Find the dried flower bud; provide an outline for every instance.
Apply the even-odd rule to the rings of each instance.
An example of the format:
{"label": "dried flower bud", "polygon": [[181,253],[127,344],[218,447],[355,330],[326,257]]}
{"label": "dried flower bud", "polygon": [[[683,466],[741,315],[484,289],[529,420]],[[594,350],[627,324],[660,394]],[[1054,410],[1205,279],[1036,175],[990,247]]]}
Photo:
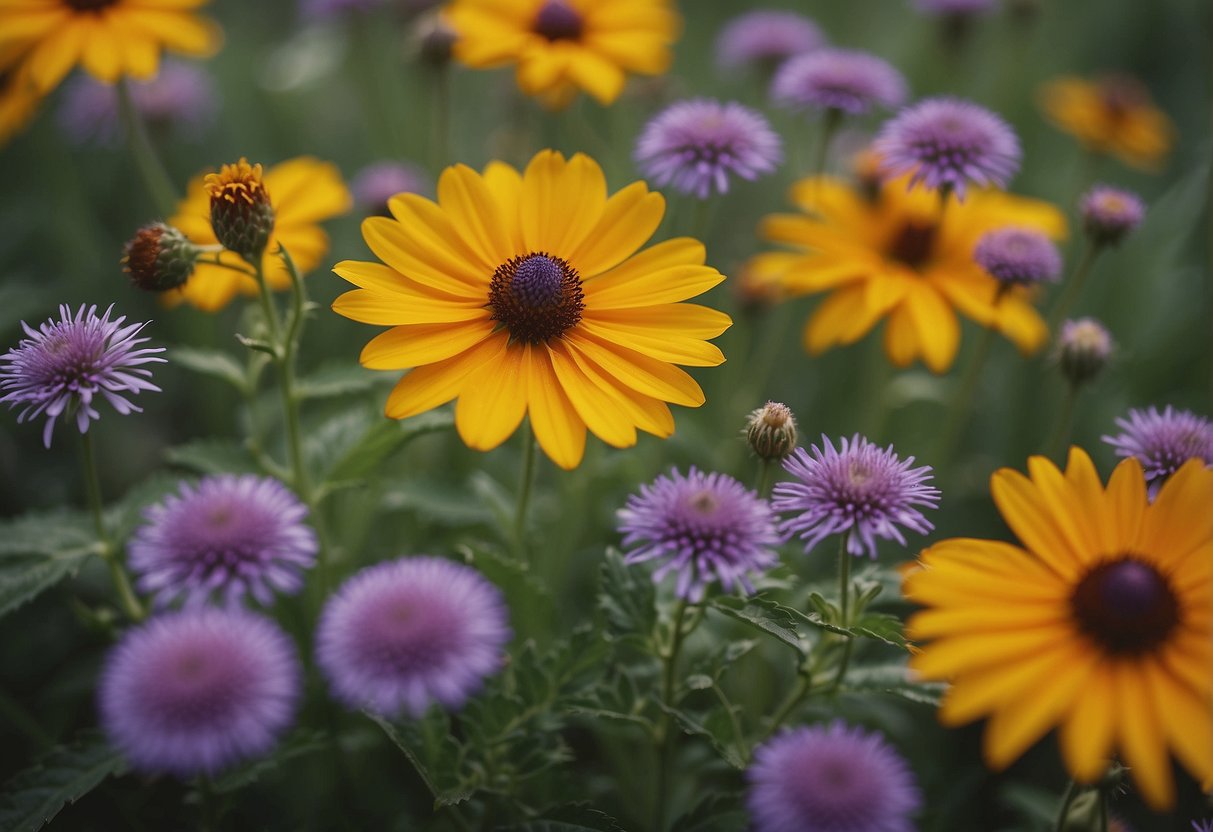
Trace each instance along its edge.
{"label": "dried flower bud", "polygon": [[177,228],[158,222],[141,227],[132,239],[126,243],[122,260],[124,270],[130,277],[133,284],[144,291],[162,292],[181,287],[192,274],[202,250],[190,241]]}
{"label": "dried flower bud", "polygon": [[208,174],[205,179],[205,186],[210,196],[211,224],[217,239],[223,247],[239,255],[249,263],[258,264],[267,245],[274,226],[274,211],[262,178],[261,164],[251,165],[243,156],[238,163],[224,165],[218,174]]}
{"label": "dried flower bud", "polygon": [[1069,320],[1063,323],[1058,341],[1058,359],[1062,372],[1069,382],[1076,387],[1089,381],[1099,374],[1109,361],[1113,347],[1113,340],[1104,325],[1091,318],[1083,318],[1076,320]]}
{"label": "dried flower bud", "polygon": [[783,404],[769,401],[762,407],[755,410],[750,414],[746,429],[747,441],[754,452],[764,460],[782,460],[796,448],[797,432],[794,416],[790,408]]}

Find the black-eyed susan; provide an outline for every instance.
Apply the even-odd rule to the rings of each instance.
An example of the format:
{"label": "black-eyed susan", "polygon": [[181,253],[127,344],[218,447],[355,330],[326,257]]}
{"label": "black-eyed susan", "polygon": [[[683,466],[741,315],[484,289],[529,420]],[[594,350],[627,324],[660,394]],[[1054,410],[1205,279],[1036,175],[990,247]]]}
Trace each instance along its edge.
{"label": "black-eyed susan", "polygon": [[[278,290],[290,287],[290,276],[275,253],[279,242],[286,248],[301,272],[314,268],[327,253],[329,240],[319,223],[350,210],[352,198],[335,165],[310,157],[298,157],[269,168],[261,175],[260,166],[245,166],[232,174],[257,179],[246,186],[268,195],[273,212],[273,229],[264,248],[263,267],[269,287]],[[169,301],[182,300],[206,311],[215,311],[224,307],[238,294],[254,296],[259,292],[255,280],[234,270],[202,261],[183,287],[165,295]],[[218,243],[211,221],[211,193],[206,178],[216,174],[201,174],[190,182],[186,198],[180,202],[169,224],[179,229],[195,244],[204,246]],[[242,261],[236,254],[226,251],[218,255],[223,263],[238,265]]]}
{"label": "black-eyed susan", "polygon": [[0,146],[15,134],[20,131],[30,122],[37,110],[41,97],[23,76],[19,68],[13,70],[0,72]]}
{"label": "black-eyed susan", "polygon": [[1040,104],[1045,113],[1059,128],[1075,137],[1085,147],[1094,152],[1115,155],[1127,164],[1145,170],[1158,169],[1173,145],[1175,129],[1169,117],[1155,106],[1147,89],[1134,78],[1118,75],[1110,75],[1093,80],[1071,77],[1062,77],[1044,84],[1040,91]]}
{"label": "black-eyed susan", "polygon": [[919,357],[932,372],[944,372],[952,365],[961,339],[957,311],[1008,336],[1025,355],[1034,352],[1047,341],[1047,327],[1031,303],[1031,291],[1019,286],[1000,292],[1000,284],[972,259],[975,247],[985,232],[1008,226],[1035,229],[1055,239],[1065,235],[1065,219],[1059,211],[1047,203],[992,191],[975,191],[940,214],[937,196],[921,189],[908,190],[906,178],[855,187],[830,177],[812,177],[794,184],[789,196],[803,213],[773,215],[765,218],[759,231],[765,239],[789,245],[794,250],[759,254],[750,260],[745,269],[753,285],[777,286],[788,296],[831,292],[810,318],[804,331],[804,344],[811,354],[857,341],[887,317],[883,343],[889,360],[903,368]]}
{"label": "black-eyed susan", "polygon": [[1051,728],[1058,725],[1061,750],[1068,769],[1079,782],[1094,782],[1105,772],[1114,753],[1124,761],[1149,805],[1165,809],[1175,798],[1169,751],[1201,782],[1213,778],[1213,511],[1213,473],[1199,461],[1188,462],[1165,484],[1151,504],[1141,464],[1132,458],[1118,465],[1105,489],[1087,453],[1074,447],[1064,473],[1042,456],[1029,459],[1029,478],[1007,468],[994,474],[991,485],[994,502],[1023,546],[977,539],[950,539],[927,549],[903,583],[907,598],[928,608],[909,619],[907,635],[925,643],[909,662],[919,677],[952,682],[939,713],[945,724],[958,725],[989,716],[983,751],[990,767],[1004,768]]}
{"label": "black-eyed susan", "polygon": [[681,21],[669,0],[518,0],[509,3],[498,0],[454,0],[445,12],[457,35],[453,54],[457,61],[474,68],[494,68],[515,63],[517,84],[525,94],[537,97],[549,108],[567,107],[580,88],[606,106],[621,94],[628,72],[654,76],[666,72],[671,62],[671,45],[680,33]]}
{"label": "black-eyed susan", "polygon": [[675,238],[638,252],[658,227],[664,212],[664,198],[639,181],[609,196],[601,167],[580,153],[568,160],[551,150],[538,153],[523,172],[495,161],[482,174],[460,164],[445,170],[439,180],[437,204],[415,194],[399,194],[388,203],[393,217],[371,217],[362,224],[364,239],[382,263],[343,261],[333,271],[360,288],[338,297],[333,310],[355,321],[393,327],[370,341],[360,355],[363,365],[375,369],[413,369],[396,385],[385,406],[388,417],[405,418],[458,398],[454,414],[459,435],[472,449],[489,450],[503,443],[528,415],[540,448],[562,468],[574,468],[582,459],[587,429],[612,447],[634,445],[638,429],[665,438],[675,429],[667,402],[696,408],[705,400],[695,379],[675,365],[716,366],[725,357],[708,341],[730,327],[730,317],[705,306],[681,303],[717,285],[724,277],[704,263],[705,248],[692,238]]}
{"label": "black-eyed susan", "polygon": [[111,84],[123,77],[148,79],[157,73],[161,51],[165,49],[191,56],[213,55],[221,43],[221,32],[213,22],[195,13],[210,0],[0,0],[0,71],[21,65],[33,87],[43,95],[56,87],[74,66],[81,65],[90,75]]}

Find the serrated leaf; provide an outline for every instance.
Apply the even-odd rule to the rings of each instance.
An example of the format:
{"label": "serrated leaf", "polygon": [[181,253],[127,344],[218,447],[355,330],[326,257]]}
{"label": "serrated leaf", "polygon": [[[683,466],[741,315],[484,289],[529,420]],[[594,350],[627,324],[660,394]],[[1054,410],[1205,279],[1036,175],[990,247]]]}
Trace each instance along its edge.
{"label": "serrated leaf", "polygon": [[494,827],[497,832],[627,832],[624,828],[612,817],[585,804],[569,804],[543,812],[542,817],[520,823]]}
{"label": "serrated leaf", "polygon": [[709,712],[701,717],[658,701],[657,703],[661,710],[670,715],[685,733],[702,737],[707,740],[716,752],[731,766],[738,769],[744,769],[746,764],[737,751],[726,727],[728,720],[722,709],[715,709],[720,712],[720,719],[712,719],[713,712]]}
{"label": "serrated leaf", "polygon": [[68,510],[54,510],[45,512],[32,512],[0,522],[0,559],[6,556],[40,554],[50,556],[66,556],[76,553],[86,553],[96,547],[96,537],[91,518],[84,512]]}
{"label": "serrated leaf", "polygon": [[393,485],[384,495],[382,505],[385,510],[409,510],[415,512],[427,521],[447,526],[463,527],[490,522],[492,518],[489,510],[484,506],[468,500],[466,492],[440,488],[427,483],[412,481]]}
{"label": "serrated leaf", "polygon": [[389,720],[371,713],[366,713],[388,736],[409,760],[433,796],[435,808],[462,803],[470,797],[474,790],[472,784],[463,777],[461,769],[461,748],[450,733],[449,717],[437,709],[432,710],[419,720]]}
{"label": "serrated leaf", "polygon": [[852,666],[847,673],[845,690],[849,692],[874,693],[888,694],[914,703],[938,707],[946,690],[946,684],[933,682],[921,682],[912,678],[904,664],[896,663],[887,663],[879,665]]}
{"label": "serrated leaf", "polygon": [[168,352],[169,359],[174,366],[181,366],[195,372],[225,381],[240,391],[246,391],[248,386],[245,367],[234,357],[225,352],[184,346],[173,346]]}
{"label": "serrated leaf", "polygon": [[71,746],[57,746],[32,766],[20,772],[5,783],[0,793],[0,832],[33,832],[51,821],[65,805],[79,800],[108,777],[119,773],[126,768],[122,756],[107,744],[99,734],[90,731]]}
{"label": "serrated leaf", "polygon": [[867,638],[879,641],[892,646],[906,649],[907,643],[902,631],[902,621],[896,616],[880,613],[870,613],[863,616],[852,629],[855,634]]}
{"label": "serrated leaf", "polygon": [[390,380],[389,374],[379,373],[366,369],[355,363],[343,361],[339,364],[325,365],[300,379],[295,388],[296,395],[300,400],[345,396],[368,391]]}
{"label": "serrated leaf", "polygon": [[[299,728],[280,743],[270,755],[239,767],[213,780],[211,786],[214,793],[223,794],[234,792],[256,782],[262,777],[294,759],[327,749],[332,749],[332,744],[325,733],[313,729]],[[341,753],[338,749],[332,753]]]}
{"label": "serrated leaf", "polygon": [[166,452],[166,459],[170,463],[200,474],[241,473],[261,473],[260,468],[241,444],[230,440],[214,439],[200,439],[170,448]]}
{"label": "serrated leaf", "polygon": [[656,624],[657,616],[655,588],[648,574],[643,570],[627,565],[622,554],[614,548],[607,548],[600,572],[600,582],[598,606],[606,618],[608,638],[648,639]]}
{"label": "serrated leaf", "polygon": [[117,501],[105,509],[107,528],[117,541],[122,542],[140,525],[144,522],[144,512],[147,507],[160,501],[167,494],[178,489],[182,480],[180,476],[164,473],[158,473],[143,481],[131,489]]}
{"label": "serrated leaf", "polygon": [[670,832],[740,832],[746,828],[748,816],[741,805],[741,797],[736,794],[720,794],[714,793],[705,798],[687,813],[678,818],[672,825]]}
{"label": "serrated leaf", "polygon": [[35,555],[31,556],[14,556],[0,559],[0,617],[13,612],[65,579],[75,574],[88,555],[69,557],[50,557]]}
{"label": "serrated leaf", "polygon": [[770,635],[804,655],[808,653],[801,640],[797,627],[797,617],[792,610],[762,596],[754,596],[747,598],[740,598],[732,596],[718,596],[709,602],[712,608],[728,616],[758,629]]}
{"label": "serrated leaf", "polygon": [[386,458],[398,450],[411,440],[426,434],[451,429],[454,423],[453,414],[448,410],[434,410],[403,420],[383,420],[373,424],[345,454],[335,462],[327,474],[327,479],[338,480],[356,479],[369,473]]}

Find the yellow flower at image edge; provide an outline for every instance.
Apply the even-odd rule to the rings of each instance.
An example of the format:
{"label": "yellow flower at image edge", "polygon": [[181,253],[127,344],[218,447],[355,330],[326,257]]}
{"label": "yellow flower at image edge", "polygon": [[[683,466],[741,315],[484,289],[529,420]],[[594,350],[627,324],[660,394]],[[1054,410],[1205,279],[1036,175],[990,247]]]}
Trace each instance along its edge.
{"label": "yellow flower at image edge", "polygon": [[112,83],[125,76],[141,79],[151,78],[157,71],[162,48],[192,56],[209,56],[222,44],[221,32],[213,22],[196,14],[194,10],[210,0],[0,0],[0,72],[19,66],[35,90],[43,95],[54,89],[76,64],[101,81]]}
{"label": "yellow flower at image edge", "polygon": [[1003,517],[1024,547],[988,540],[952,539],[929,547],[903,581],[906,598],[927,608],[909,619],[907,636],[926,643],[909,664],[921,678],[952,682],[939,713],[945,723],[957,726],[988,715],[984,754],[992,768],[1006,767],[1055,724],[1067,768],[1078,781],[1093,782],[1104,773],[1114,752],[1121,757],[1147,802],[1157,810],[1171,806],[1175,794],[1169,750],[1199,782],[1213,778],[1213,511],[1213,472],[1196,459],[1182,466],[1150,502],[1141,465],[1133,458],[1119,463],[1105,490],[1086,452],[1073,448],[1064,473],[1041,456],[1029,459],[1029,478],[1005,468],[992,476],[992,495]]}
{"label": "yellow flower at image edge", "polygon": [[664,212],[664,198],[637,181],[609,197],[601,168],[590,157],[543,151],[534,157],[523,174],[505,164],[493,161],[482,174],[462,165],[446,169],[438,181],[438,204],[413,194],[399,194],[388,203],[394,218],[372,217],[363,222],[363,237],[382,263],[342,262],[333,271],[360,288],[338,297],[333,310],[358,322],[393,327],[370,341],[360,356],[364,366],[375,369],[413,369],[396,385],[387,402],[386,415],[402,419],[457,399],[455,418],[460,438],[473,449],[490,450],[507,440],[527,414],[541,448],[559,467],[574,468],[583,456],[587,428],[609,445],[626,448],[637,441],[637,429],[665,438],[675,427],[667,402],[696,408],[705,400],[697,382],[675,365],[716,366],[725,359],[708,341],[732,325],[727,314],[682,301],[705,292],[725,278],[704,262],[705,248],[694,239],[676,238],[637,252],[658,228]]}
{"label": "yellow flower at image edge", "polygon": [[1040,92],[1040,105],[1046,114],[1059,128],[1077,138],[1082,145],[1096,152],[1113,154],[1129,165],[1146,170],[1158,170],[1174,142],[1175,128],[1169,117],[1154,104],[1147,89],[1135,79],[1125,76],[1110,75],[1091,81],[1074,77],[1059,78],[1042,85]]}
{"label": "yellow flower at image edge", "polygon": [[[262,262],[267,282],[273,290],[289,288],[291,278],[276,253],[279,244],[287,248],[301,274],[317,266],[328,252],[329,238],[318,223],[349,211],[353,200],[335,165],[309,157],[297,157],[269,168],[262,177],[259,166],[238,165],[228,166],[235,175],[255,176],[258,182],[228,184],[242,193],[251,187],[262,196],[268,195],[273,215],[273,229],[265,246]],[[184,301],[206,311],[220,310],[239,294],[256,295],[259,289],[253,279],[230,269],[206,263],[199,264],[185,286],[164,295],[169,302]],[[213,246],[218,240],[211,223],[211,195],[207,179],[219,186],[227,181],[212,173],[198,175],[189,184],[186,198],[180,202],[168,224],[180,229],[192,243]],[[236,254],[226,251],[220,255],[224,262],[239,266],[243,262]]]}
{"label": "yellow flower at image edge", "polygon": [[41,97],[34,91],[33,87],[22,79],[19,72],[0,73],[0,146],[16,133],[23,129],[36,113]]}

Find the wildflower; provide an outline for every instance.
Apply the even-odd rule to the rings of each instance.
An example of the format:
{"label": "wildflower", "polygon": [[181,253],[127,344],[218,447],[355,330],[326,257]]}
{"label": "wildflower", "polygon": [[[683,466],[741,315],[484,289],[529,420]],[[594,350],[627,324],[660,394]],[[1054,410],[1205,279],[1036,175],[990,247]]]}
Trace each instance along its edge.
{"label": "wildflower", "polygon": [[782,403],[768,401],[764,406],[755,410],[750,414],[745,432],[750,446],[757,456],[764,460],[783,460],[796,448],[797,432],[795,420],[791,409]]}
{"label": "wildflower", "polygon": [[49,319],[36,330],[21,322],[27,337],[0,357],[0,401],[22,409],[18,417],[19,423],[45,415],[47,419],[43,432],[43,444],[49,449],[55,423],[60,416],[73,417],[80,432],[86,433],[91,421],[101,418],[94,402],[102,397],[121,415],[142,410],[123,395],[161,390],[150,382],[151,372],[144,365],[165,360],[155,355],[164,351],[163,347],[140,347],[150,339],[137,337],[147,323],[136,323],[124,326],[125,315],[111,321],[112,305],[98,318],[95,305],[87,308],[82,304],[74,314],[66,303],[59,308],[60,320]]}
{"label": "wildflower", "polygon": [[987,232],[979,239],[974,251],[974,260],[1003,286],[1031,286],[1036,284],[1057,282],[1061,276],[1062,266],[1061,254],[1049,237],[1037,229],[1018,227],[1003,227]]}
{"label": "wildflower", "polygon": [[432,190],[432,182],[427,174],[416,165],[388,160],[383,160],[364,167],[352,180],[351,189],[356,204],[368,213],[390,216],[387,206],[389,199],[399,193],[424,193]]}
{"label": "wildflower", "polygon": [[24,129],[36,114],[42,97],[18,70],[0,70],[0,146],[7,142],[12,136]]}
{"label": "wildflower", "polygon": [[781,66],[772,81],[771,94],[776,103],[790,108],[831,111],[849,115],[863,115],[876,108],[896,108],[903,104],[908,93],[905,78],[891,65],[873,54],[852,50],[824,48],[790,59]]}
{"label": "wildflower", "polygon": [[1039,99],[1042,108],[1051,121],[1063,131],[1073,136],[1086,148],[1097,153],[1114,155],[1130,166],[1146,170],[1158,170],[1174,142],[1175,129],[1169,117],[1154,104],[1147,89],[1136,79],[1121,75],[1109,75],[1092,80],[1066,76],[1050,81],[1041,87]]}
{"label": "wildflower", "polygon": [[316,534],[305,523],[309,509],[274,478],[225,474],[203,478],[198,484],[183,482],[177,491],[144,512],[147,522],[136,531],[129,545],[130,568],[139,576],[139,589],[156,595],[159,604],[167,604],[183,596],[188,603],[205,602],[215,595],[230,605],[250,595],[260,604],[270,606],[275,591],[293,595],[303,587],[302,572],[314,564],[317,552]]}
{"label": "wildflower", "polygon": [[1005,521],[1024,545],[964,538],[944,541],[927,549],[903,583],[906,598],[925,607],[908,621],[907,637],[922,643],[909,662],[918,677],[952,682],[938,715],[945,724],[958,725],[989,716],[983,752],[991,768],[1003,769],[1054,725],[1060,726],[1060,749],[1074,779],[1089,784],[1102,777],[1113,754],[1124,761],[1147,803],[1159,810],[1174,803],[1174,787],[1167,749],[1200,781],[1213,777],[1213,673],[1213,513],[1199,507],[1213,505],[1213,470],[1190,460],[1164,484],[1151,504],[1140,462],[1128,458],[1117,467],[1105,489],[1086,452],[1073,447],[1064,473],[1043,456],[1029,459],[1029,478],[1007,468],[993,474],[992,496]]}
{"label": "wildflower", "polygon": [[1189,460],[1196,459],[1213,466],[1213,423],[1208,419],[1186,410],[1175,410],[1168,404],[1161,413],[1153,405],[1147,410],[1130,409],[1127,417],[1116,418],[1116,423],[1123,432],[1115,436],[1102,436],[1103,441],[1114,447],[1118,456],[1135,458],[1141,465],[1153,493]]}
{"label": "wildflower", "polygon": [[1191,823],[1193,832],[1213,832],[1213,819],[1209,819],[1200,821],[1194,820]]}
{"label": "wildflower", "polygon": [[416,719],[435,701],[446,709],[457,709],[480,688],[485,678],[499,671],[504,659],[503,648],[511,637],[504,600],[499,590],[472,568],[434,557],[404,558],[363,569],[345,582],[324,606],[316,636],[316,660],[328,680],[333,696],[353,708],[364,708],[386,717],[405,712]]}
{"label": "wildflower", "polygon": [[272,621],[244,610],[201,607],[181,612],[163,614],[130,631],[107,656],[99,687],[99,711],[107,735],[135,769],[151,774],[168,773],[184,778],[216,773],[236,762],[268,753],[292,721],[300,691],[301,671],[293,644]]}
{"label": "wildflower", "polygon": [[836,720],[828,725],[806,726],[784,731],[757,748],[746,778],[749,784],[746,802],[756,832],[913,832],[912,816],[921,808],[922,798],[909,765],[881,735]]}
{"label": "wildflower", "polygon": [[1104,326],[1090,317],[1074,320],[1067,320],[1062,325],[1058,339],[1058,359],[1062,372],[1071,385],[1076,387],[1086,383],[1099,374],[1109,361],[1113,348],[1113,340]]}
{"label": "wildflower", "polygon": [[755,592],[749,576],[759,575],[779,563],[773,548],[780,542],[773,515],[767,503],[736,480],[720,473],[705,474],[693,467],[685,477],[674,468],[668,476],[660,476],[631,497],[617,516],[628,563],[660,561],[652,577],[656,583],[672,572],[677,576],[675,595],[695,604],[702,600],[710,583],[719,582],[725,591]]}
{"label": "wildflower", "polygon": [[789,58],[809,52],[825,45],[826,39],[818,26],[809,18],[793,11],[760,9],[742,14],[729,20],[722,29],[716,41],[717,64],[726,71],[752,66],[771,72]]}
{"label": "wildflower", "polygon": [[414,23],[411,35],[411,41],[416,54],[423,63],[435,68],[443,68],[449,64],[453,56],[454,45],[458,37],[456,32],[445,19],[441,11],[433,11],[418,18]]}
{"label": "wildflower", "polygon": [[123,267],[134,285],[146,291],[161,292],[181,287],[192,273],[202,252],[178,230],[170,226],[156,222],[140,228],[124,248]]}
{"label": "wildflower", "polygon": [[1112,246],[1120,242],[1140,225],[1144,218],[1145,206],[1139,197],[1132,192],[1103,185],[1097,185],[1087,192],[1080,201],[1080,210],[1084,232],[1096,246]]}
{"label": "wildflower", "polygon": [[634,156],[644,175],[662,187],[669,185],[681,192],[706,200],[713,191],[722,195],[728,191],[730,175],[750,181],[774,170],[782,160],[781,140],[761,113],[735,102],[722,103],[711,99],[692,99],[674,103],[648,122],[637,141]]}
{"label": "wildflower", "polygon": [[247,159],[241,158],[238,163],[224,165],[218,173],[207,174],[204,181],[210,200],[210,218],[212,228],[220,244],[251,264],[259,263],[274,227],[274,211],[262,180],[262,165],[249,165]]}
{"label": "wildflower", "polygon": [[702,306],[680,303],[717,285],[724,277],[704,264],[704,246],[688,238],[676,238],[636,253],[660,224],[665,200],[638,181],[608,199],[602,170],[581,153],[568,160],[554,151],[541,151],[522,173],[495,161],[481,174],[461,165],[446,169],[438,182],[438,204],[411,193],[390,200],[393,219],[373,217],[363,222],[363,234],[372,251],[386,263],[341,262],[333,271],[361,288],[338,297],[333,308],[339,314],[364,323],[392,326],[365,346],[360,361],[370,369],[412,369],[390,394],[385,411],[390,418],[405,418],[457,399],[455,418],[458,433],[469,447],[489,451],[508,439],[527,413],[541,449],[562,468],[574,468],[582,458],[587,428],[614,448],[634,445],[637,428],[664,438],[673,432],[673,419],[665,402],[694,407],[705,401],[697,383],[674,364],[712,367],[724,361],[719,349],[704,340],[722,333],[732,323],[726,315]]}

